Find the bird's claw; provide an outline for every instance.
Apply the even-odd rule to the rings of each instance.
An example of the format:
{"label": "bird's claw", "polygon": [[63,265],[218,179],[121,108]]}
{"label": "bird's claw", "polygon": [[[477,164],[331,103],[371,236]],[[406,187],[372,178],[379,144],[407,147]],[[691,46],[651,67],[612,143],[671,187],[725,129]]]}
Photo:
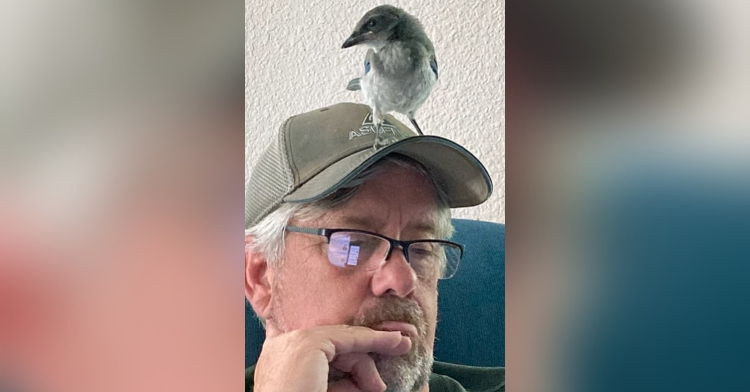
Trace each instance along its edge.
{"label": "bird's claw", "polygon": [[398,141],[395,137],[387,137],[389,138],[377,136],[375,139],[375,141],[372,149],[379,150],[385,147]]}
{"label": "bird's claw", "polygon": [[378,150],[397,142],[398,141],[396,138],[392,137],[387,138],[375,137],[375,142],[372,146],[373,149]]}

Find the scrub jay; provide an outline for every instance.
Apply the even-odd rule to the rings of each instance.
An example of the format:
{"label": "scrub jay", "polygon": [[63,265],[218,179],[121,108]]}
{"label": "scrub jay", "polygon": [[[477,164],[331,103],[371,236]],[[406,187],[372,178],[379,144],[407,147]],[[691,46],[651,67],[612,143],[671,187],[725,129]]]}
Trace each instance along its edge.
{"label": "scrub jay", "polygon": [[381,146],[389,142],[380,140],[380,125],[385,114],[393,111],[407,115],[419,134],[423,134],[414,117],[416,110],[425,102],[438,78],[438,68],[433,45],[417,19],[400,8],[389,5],[381,5],[367,12],[357,24],[353,33],[343,44],[342,48],[363,44],[370,48],[365,56],[363,76],[354,79],[349,82],[347,89],[352,91],[361,89],[366,102],[372,109],[374,122],[378,127],[375,147]]}

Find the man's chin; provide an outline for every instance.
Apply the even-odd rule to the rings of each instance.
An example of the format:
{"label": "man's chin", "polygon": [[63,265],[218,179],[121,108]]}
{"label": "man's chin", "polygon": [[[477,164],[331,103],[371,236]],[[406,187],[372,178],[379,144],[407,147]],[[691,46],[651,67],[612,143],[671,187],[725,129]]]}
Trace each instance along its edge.
{"label": "man's chin", "polygon": [[[427,384],[431,371],[433,360],[431,355],[421,356],[414,355],[413,352],[404,356],[387,356],[373,353],[367,354],[372,357],[374,361],[381,378],[387,386],[386,392],[411,392],[418,391]],[[349,377],[346,373],[332,367],[329,369],[329,382],[337,381]]]}
{"label": "man's chin", "polygon": [[380,375],[387,387],[386,391],[401,392],[410,392],[419,390],[428,382],[433,360],[431,355],[416,355],[413,352],[404,356],[387,356],[376,354],[369,354],[373,359]]}

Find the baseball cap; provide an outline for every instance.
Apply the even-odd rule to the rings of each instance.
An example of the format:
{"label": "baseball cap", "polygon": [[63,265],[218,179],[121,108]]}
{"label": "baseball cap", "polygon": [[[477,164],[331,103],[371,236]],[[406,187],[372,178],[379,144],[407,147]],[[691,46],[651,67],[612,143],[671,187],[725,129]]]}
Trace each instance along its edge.
{"label": "baseball cap", "polygon": [[377,132],[370,109],[367,105],[352,103],[340,103],[290,117],[284,122],[275,138],[262,154],[250,175],[246,190],[245,227],[250,228],[284,203],[304,203],[319,200],[329,196],[368,167],[387,155],[395,153],[406,156],[422,164],[435,179],[436,185],[444,191],[448,198],[450,208],[466,207],[481,204],[491,195],[493,187],[491,179],[482,163],[466,149],[454,142],[442,137],[429,135],[420,136],[390,115],[385,116],[381,128],[382,134],[394,142],[376,150],[373,146]]}

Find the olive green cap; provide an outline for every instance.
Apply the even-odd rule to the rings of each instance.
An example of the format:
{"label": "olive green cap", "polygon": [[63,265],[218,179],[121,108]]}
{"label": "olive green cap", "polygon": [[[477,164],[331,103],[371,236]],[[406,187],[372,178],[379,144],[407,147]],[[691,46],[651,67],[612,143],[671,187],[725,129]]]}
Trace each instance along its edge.
{"label": "olive green cap", "polygon": [[442,137],[428,135],[420,136],[390,115],[385,116],[381,129],[382,135],[396,141],[377,150],[373,148],[376,133],[370,108],[364,104],[341,103],[291,117],[284,122],[274,140],[262,154],[250,175],[246,191],[245,228],[253,226],[283,203],[305,203],[322,199],[330,195],[364,170],[388,154],[397,153],[411,158],[421,163],[436,180],[436,185],[442,189],[448,197],[448,203],[451,208],[466,207],[481,204],[490,197],[493,188],[491,179],[485,168],[475,156],[458,144]]}

